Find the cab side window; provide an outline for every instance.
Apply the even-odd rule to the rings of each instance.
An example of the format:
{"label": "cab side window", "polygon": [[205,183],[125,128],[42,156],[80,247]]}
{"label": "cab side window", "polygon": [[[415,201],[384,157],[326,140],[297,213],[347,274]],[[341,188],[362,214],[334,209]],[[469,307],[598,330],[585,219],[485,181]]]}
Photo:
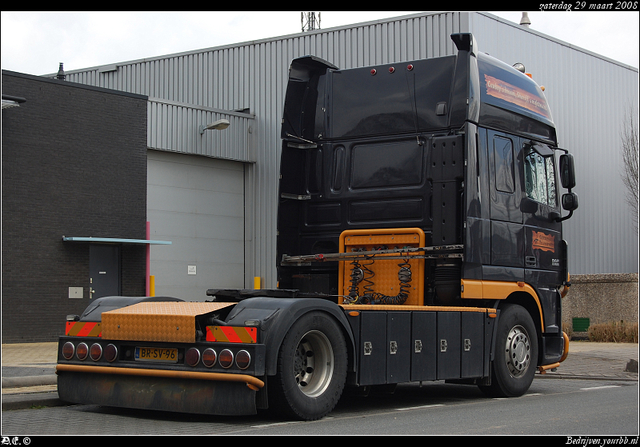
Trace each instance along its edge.
{"label": "cab side window", "polygon": [[549,157],[544,157],[531,148],[525,153],[524,162],[525,190],[527,197],[537,202],[553,207],[557,207],[557,198],[553,155]]}
{"label": "cab side window", "polygon": [[494,156],[495,180],[496,190],[507,193],[514,193],[515,189],[514,170],[514,164],[513,145],[511,140],[497,135],[494,139]]}

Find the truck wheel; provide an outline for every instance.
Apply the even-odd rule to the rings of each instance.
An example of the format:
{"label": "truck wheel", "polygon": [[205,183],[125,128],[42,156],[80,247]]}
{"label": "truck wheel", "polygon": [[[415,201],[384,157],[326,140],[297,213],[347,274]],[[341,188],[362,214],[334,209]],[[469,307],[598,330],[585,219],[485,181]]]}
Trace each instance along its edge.
{"label": "truck wheel", "polygon": [[534,378],[537,361],[538,351],[537,335],[533,321],[529,313],[520,305],[507,304],[501,310],[498,323],[496,343],[496,350],[491,370],[491,386],[479,386],[486,395],[493,397],[514,397],[523,395],[529,388]]}
{"label": "truck wheel", "polygon": [[274,394],[270,394],[277,409],[289,417],[305,420],[313,420],[321,418],[333,410],[340,398],[346,381],[347,361],[347,352],[346,343],[339,326],[330,316],[320,312],[312,312],[305,315],[295,322],[284,339],[279,352],[278,371],[275,377],[272,390]]}

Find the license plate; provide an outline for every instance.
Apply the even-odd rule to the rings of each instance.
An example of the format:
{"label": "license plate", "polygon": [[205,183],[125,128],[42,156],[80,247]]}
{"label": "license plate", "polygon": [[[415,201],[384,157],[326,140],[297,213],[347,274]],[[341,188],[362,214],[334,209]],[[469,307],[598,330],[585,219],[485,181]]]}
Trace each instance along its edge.
{"label": "license plate", "polygon": [[139,347],[135,347],[135,360],[140,361],[149,361],[172,362],[177,362],[178,356],[177,349],[173,348],[161,348]]}

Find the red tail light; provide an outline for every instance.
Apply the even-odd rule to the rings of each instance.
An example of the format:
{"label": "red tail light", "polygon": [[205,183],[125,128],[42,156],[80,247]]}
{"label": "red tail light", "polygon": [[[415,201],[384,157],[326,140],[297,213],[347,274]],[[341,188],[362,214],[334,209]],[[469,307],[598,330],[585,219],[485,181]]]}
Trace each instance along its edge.
{"label": "red tail light", "polygon": [[202,355],[202,361],[205,366],[210,367],[211,367],[216,363],[217,357],[216,351],[211,348],[206,348],[208,349],[205,349]]}
{"label": "red tail light", "polygon": [[63,346],[62,350],[62,354],[65,359],[70,360],[71,360],[75,352],[75,346],[70,342],[66,342]]}
{"label": "red tail light", "polygon": [[89,355],[93,361],[98,361],[102,356],[103,351],[101,345],[97,343],[95,343],[91,346]]}
{"label": "red tail light", "polygon": [[234,358],[233,354],[229,349],[225,349],[220,353],[219,360],[220,365],[224,368],[228,368],[232,366]]}
{"label": "red tail light", "polygon": [[117,347],[112,344],[108,344],[104,351],[104,354],[105,358],[108,362],[112,362],[117,359],[118,351]]}
{"label": "red tail light", "polygon": [[76,350],[76,355],[79,360],[84,360],[87,358],[89,349],[86,343],[82,342],[78,346]]}
{"label": "red tail light", "polygon": [[237,353],[236,358],[236,364],[239,368],[243,370],[248,368],[251,362],[251,357],[249,353],[245,350],[242,350]]}
{"label": "red tail light", "polygon": [[201,356],[200,352],[198,349],[194,348],[189,348],[186,353],[185,356],[185,362],[190,366],[194,367],[199,363]]}

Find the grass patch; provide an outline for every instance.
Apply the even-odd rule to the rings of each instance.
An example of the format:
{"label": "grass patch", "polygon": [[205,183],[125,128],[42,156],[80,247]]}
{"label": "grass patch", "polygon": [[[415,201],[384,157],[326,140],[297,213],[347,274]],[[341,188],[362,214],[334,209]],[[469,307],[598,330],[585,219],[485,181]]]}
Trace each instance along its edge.
{"label": "grass patch", "polygon": [[568,335],[571,340],[578,339],[587,339],[593,342],[631,343],[638,343],[638,323],[626,323],[621,321],[599,324],[594,324],[590,325],[587,332],[575,332],[571,324],[563,324],[563,331]]}
{"label": "grass patch", "polygon": [[603,324],[595,324],[590,326],[588,330],[588,336],[590,341],[599,342],[632,343],[638,343],[638,323],[626,323],[622,322],[614,322]]}

